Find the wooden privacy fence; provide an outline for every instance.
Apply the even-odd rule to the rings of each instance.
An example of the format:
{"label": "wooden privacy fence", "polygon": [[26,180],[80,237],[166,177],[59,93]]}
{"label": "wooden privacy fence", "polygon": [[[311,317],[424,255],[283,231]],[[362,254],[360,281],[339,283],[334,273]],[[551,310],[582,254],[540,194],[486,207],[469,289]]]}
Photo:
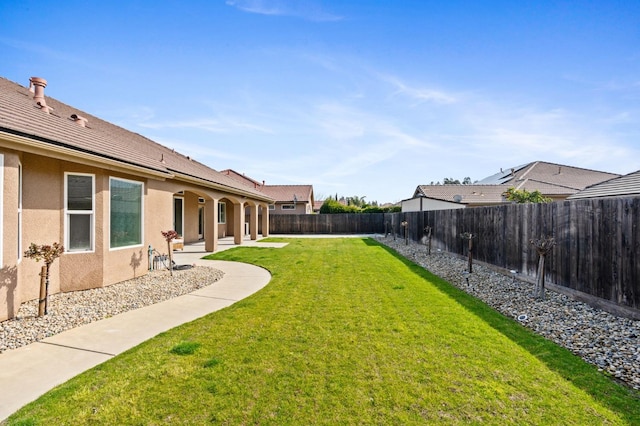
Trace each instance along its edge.
{"label": "wooden privacy fence", "polygon": [[314,214],[292,215],[270,215],[269,220],[269,230],[271,234],[371,234],[384,232],[384,213],[368,213],[366,214]]}
{"label": "wooden privacy fence", "polygon": [[519,204],[423,212],[380,214],[299,215],[271,215],[270,220],[270,233],[287,233],[323,234],[332,233],[374,233],[383,234],[388,229],[402,236],[401,222],[406,221],[410,240],[421,241],[427,226],[432,228],[432,250],[438,249],[466,256],[468,244],[460,235],[466,232],[475,234],[473,259],[511,270],[529,277],[535,277],[538,257],[529,240],[547,235],[555,237],[557,244],[547,256],[545,282],[557,285],[591,295],[623,307],[640,308],[640,197],[566,201],[543,204]]}

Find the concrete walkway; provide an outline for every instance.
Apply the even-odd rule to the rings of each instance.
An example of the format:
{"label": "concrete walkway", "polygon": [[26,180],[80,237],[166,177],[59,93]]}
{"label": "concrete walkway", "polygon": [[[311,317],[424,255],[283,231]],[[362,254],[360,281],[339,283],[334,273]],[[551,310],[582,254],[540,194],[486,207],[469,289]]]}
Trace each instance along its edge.
{"label": "concrete walkway", "polygon": [[[0,354],[0,419],[5,419],[20,408],[58,385],[87,370],[165,331],[230,305],[256,292],[265,286],[271,279],[269,272],[256,266],[235,262],[200,260],[206,253],[202,244],[186,245],[184,251],[177,251],[174,257],[176,264],[192,264],[209,266],[224,271],[224,277],[215,283],[192,293],[72,329],[32,344]],[[262,243],[245,239],[242,246],[283,247],[287,243]],[[218,252],[235,246],[231,238],[219,240]]]}

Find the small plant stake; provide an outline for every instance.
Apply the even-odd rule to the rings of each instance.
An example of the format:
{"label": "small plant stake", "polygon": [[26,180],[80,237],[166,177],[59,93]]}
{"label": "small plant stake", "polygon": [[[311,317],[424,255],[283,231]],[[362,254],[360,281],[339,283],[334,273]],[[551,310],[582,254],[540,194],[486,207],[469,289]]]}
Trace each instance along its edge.
{"label": "small plant stake", "polygon": [[403,228],[405,243],[405,245],[408,245],[408,223],[407,221],[403,221],[402,220],[401,225]]}
{"label": "small plant stake", "polygon": [[546,255],[551,251],[556,244],[555,238],[551,236],[546,236],[538,239],[531,239],[530,244],[534,246],[539,256],[536,284],[534,290],[534,297],[544,300],[545,298],[545,276],[544,271]]}
{"label": "small plant stake", "polygon": [[36,245],[35,243],[31,243],[28,250],[24,252],[25,257],[34,259],[37,262],[44,259],[45,264],[42,268],[40,275],[41,275],[40,293],[38,316],[40,317],[48,313],[48,298],[49,276],[50,266],[64,251],[64,247],[55,241],[52,245]]}
{"label": "small plant stake", "polygon": [[432,227],[427,225],[424,229],[426,239],[427,247],[427,254],[429,255],[431,254],[432,240]]}
{"label": "small plant stake", "polygon": [[169,257],[169,265],[170,275],[172,276],[173,265],[172,256],[172,251],[171,242],[179,236],[177,232],[174,230],[170,230],[166,231],[160,231],[167,242]]}
{"label": "small plant stake", "polygon": [[467,232],[461,234],[461,238],[467,240],[468,240],[468,272],[472,274],[473,252],[473,240],[476,236],[475,234]]}

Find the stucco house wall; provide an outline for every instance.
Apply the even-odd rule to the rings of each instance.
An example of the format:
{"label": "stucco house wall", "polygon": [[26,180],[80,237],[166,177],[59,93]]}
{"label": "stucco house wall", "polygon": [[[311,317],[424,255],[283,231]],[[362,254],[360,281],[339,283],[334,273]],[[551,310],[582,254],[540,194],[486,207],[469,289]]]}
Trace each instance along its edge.
{"label": "stucco house wall", "polygon": [[[35,97],[27,88],[0,78],[0,207],[2,211],[0,227],[0,321],[14,317],[21,303],[39,297],[40,271],[44,263],[23,257],[30,243],[41,244],[63,243],[66,251],[53,264],[50,271],[49,294],[107,286],[145,274],[149,271],[148,246],[163,254],[169,250],[161,231],[174,229],[174,196],[184,197],[184,230],[186,243],[204,239],[206,251],[216,251],[218,237],[232,235],[236,244],[242,244],[240,229],[233,226],[244,220],[244,203],[265,208],[274,201],[271,197],[239,184],[204,165],[139,135],[88,115],[88,126],[80,125],[73,118],[78,110],[46,97],[46,105],[53,106],[54,115],[43,106],[45,97],[36,104]],[[66,240],[71,228],[68,223],[70,214],[67,210],[68,185],[76,190],[73,202],[91,206],[75,224],[90,225],[92,242],[88,248],[82,247],[70,250]],[[226,202],[226,224],[218,224],[217,207],[220,201]],[[116,233],[112,222],[112,205],[120,206],[116,214],[121,227]],[[205,233],[199,234],[199,207],[204,207]],[[112,244],[112,238],[124,240],[122,248]],[[121,190],[123,182],[134,187],[134,191]],[[251,239],[257,239],[257,228],[254,223]],[[89,176],[91,189],[85,185]]]}
{"label": "stucco house wall", "polygon": [[[308,214],[312,213],[311,206],[310,202],[299,202],[295,203],[289,202],[285,202],[281,203],[275,203],[275,208],[269,212],[272,214],[293,215],[304,214]],[[283,208],[283,206],[289,206],[294,208]]]}

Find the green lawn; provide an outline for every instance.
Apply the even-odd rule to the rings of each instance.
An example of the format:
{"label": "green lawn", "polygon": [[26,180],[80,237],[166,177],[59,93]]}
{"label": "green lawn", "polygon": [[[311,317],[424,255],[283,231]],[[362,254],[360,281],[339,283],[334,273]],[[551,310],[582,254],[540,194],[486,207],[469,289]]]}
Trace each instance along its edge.
{"label": "green lawn", "polygon": [[539,337],[370,239],[296,239],[283,249],[237,248],[213,256],[217,259],[236,260],[257,264],[270,270],[274,278],[263,290],[228,308],[162,334],[62,385],[12,416],[9,424],[59,425],[96,424],[224,424],[361,425],[378,424],[560,424],[565,425],[640,424],[640,400],[636,394],[610,380],[577,357]]}

